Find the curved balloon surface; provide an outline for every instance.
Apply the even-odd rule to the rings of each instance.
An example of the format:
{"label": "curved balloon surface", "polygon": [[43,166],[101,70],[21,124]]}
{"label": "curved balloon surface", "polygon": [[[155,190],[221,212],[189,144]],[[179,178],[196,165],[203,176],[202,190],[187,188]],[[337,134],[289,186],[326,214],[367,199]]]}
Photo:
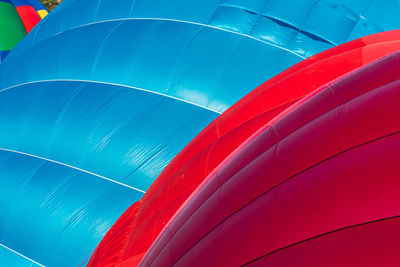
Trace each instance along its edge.
{"label": "curved balloon surface", "polygon": [[[0,243],[44,265],[76,265],[88,258],[109,227],[128,206],[140,199],[146,189],[176,154],[195,136],[223,111],[244,94],[239,84],[250,90],[269,75],[279,72],[277,65],[285,66],[303,58],[292,52],[259,40],[206,25],[165,20],[121,20],[85,24],[63,31],[32,46],[30,42],[41,35],[42,28],[33,32],[16,47],[0,69],[2,113],[1,118],[4,129],[0,135],[0,148],[10,152],[26,155],[33,161],[37,158],[85,173],[87,182],[74,176],[67,180],[74,185],[82,180],[81,191],[71,194],[62,180],[57,185],[49,174],[47,180],[29,179],[33,189],[41,185],[44,191],[37,190],[32,192],[38,199],[29,205],[21,205],[21,209],[28,209],[37,214],[44,214],[39,219],[33,213],[27,213],[26,221],[32,221],[30,227],[10,223],[18,220],[17,212],[5,215],[0,222],[3,232],[0,236]],[[23,179],[6,202],[25,203],[26,194]],[[122,191],[112,204],[112,208],[104,208],[102,195],[112,196],[115,185]],[[51,18],[69,7],[67,0],[40,25],[52,25]],[[51,231],[41,231],[38,225],[46,225],[50,219],[55,223]],[[104,185],[99,192],[89,183],[93,179]],[[66,253],[71,256],[65,259],[61,255]],[[31,238],[30,234],[36,234],[40,238]],[[42,197],[45,192],[49,192],[47,197]],[[89,221],[91,230],[87,231]]]}
{"label": "curved balloon surface", "polygon": [[[152,185],[141,200],[125,212],[105,237],[94,254],[91,262],[92,266],[100,266],[106,262],[115,262],[118,258],[120,264],[137,264],[141,258],[173,215],[184,202],[203,181],[210,174],[221,164],[231,157],[230,154],[241,147],[241,144],[255,132],[277,116],[275,120],[287,112],[287,108],[300,101],[306,95],[324,85],[377,59],[400,49],[400,31],[392,31],[365,37],[328,50],[298,64],[268,81],[253,91],[216,119],[200,134],[173,160]],[[120,250],[108,251],[112,247],[120,247]]]}
{"label": "curved balloon surface", "polygon": [[[18,62],[29,55],[42,54],[37,49],[55,50],[62,43],[71,42],[75,39],[85,40],[86,47],[68,46],[60,56],[47,58],[38,64],[30,63],[24,69],[19,63],[17,68],[12,67],[1,83],[3,87],[11,86],[17,82],[29,82],[33,80],[58,78],[59,79],[92,79],[133,86],[150,90],[168,90],[168,93],[180,98],[189,98],[194,102],[222,112],[264,81],[297,62],[316,53],[355,38],[377,32],[399,28],[395,23],[400,6],[397,2],[383,3],[379,1],[327,1],[303,0],[298,2],[277,0],[271,1],[206,0],[195,4],[190,1],[162,1],[156,0],[120,1],[117,6],[112,0],[96,1],[87,1],[82,6],[81,1],[67,0],[48,17],[47,21],[34,30],[33,34],[23,42],[14,54],[13,62]],[[92,56],[95,64],[81,64],[88,69],[75,70],[70,70],[75,62]],[[113,71],[108,71],[111,65],[117,64],[122,75],[118,75]],[[63,65],[62,71],[58,68],[51,68],[51,71],[43,71],[44,66]],[[98,50],[101,41],[104,41],[104,49]],[[27,67],[30,77],[23,77]],[[150,75],[159,77],[156,79],[148,79]],[[220,95],[228,89],[230,94]],[[19,73],[17,78],[9,73]],[[91,78],[87,77],[86,72],[91,72]],[[193,92],[207,90],[201,94]],[[97,35],[99,31],[107,36]],[[26,50],[22,56],[16,56]]]}
{"label": "curved balloon surface", "polygon": [[397,19],[397,12],[400,8],[398,1],[356,0],[351,1],[341,0],[328,1],[310,0],[293,1],[289,0],[254,0],[250,1],[236,0],[205,0],[200,2],[180,0],[139,0],[135,1],[125,0],[120,0],[116,6],[113,0],[93,1],[87,1],[84,5],[78,0],[71,0],[62,2],[62,8],[58,8],[54,14],[48,18],[51,23],[41,25],[35,38],[30,40],[31,45],[56,34],[84,25],[109,21],[123,21],[127,19],[159,19],[172,20],[181,23],[190,23],[201,24],[246,36],[275,45],[307,57],[338,44],[373,33],[400,28],[400,23]]}
{"label": "curved balloon surface", "polygon": [[399,112],[400,72],[397,67],[400,62],[400,54],[397,52],[347,74],[313,91],[258,130],[208,176],[173,217],[142,260],[140,266],[246,266],[290,266],[295,261],[303,266],[395,266],[400,263],[397,253],[399,247],[397,230],[399,213],[397,207],[400,200],[398,196],[400,170],[396,156],[400,148],[399,123],[395,118]]}
{"label": "curved balloon surface", "polygon": [[[397,3],[382,5],[378,1],[346,3],[342,1],[318,1],[304,0],[294,13],[286,9],[288,1],[201,1],[196,4],[191,1],[118,1],[83,1],[66,0],[17,45],[0,67],[0,148],[4,163],[0,196],[5,196],[0,204],[7,210],[0,218],[0,244],[46,266],[71,266],[85,263],[106,232],[126,208],[142,198],[145,191],[168,164],[196,135],[223,112],[261,83],[316,52],[361,35],[388,29],[395,26],[385,21],[396,15]],[[320,23],[323,16],[330,24]],[[333,22],[338,26],[336,30],[330,28]]]}
{"label": "curved balloon surface", "polygon": [[0,3],[0,62],[4,60],[5,57],[10,51],[26,34],[30,32],[35,25],[43,18],[47,15],[47,11],[43,5],[37,0],[2,0]]}

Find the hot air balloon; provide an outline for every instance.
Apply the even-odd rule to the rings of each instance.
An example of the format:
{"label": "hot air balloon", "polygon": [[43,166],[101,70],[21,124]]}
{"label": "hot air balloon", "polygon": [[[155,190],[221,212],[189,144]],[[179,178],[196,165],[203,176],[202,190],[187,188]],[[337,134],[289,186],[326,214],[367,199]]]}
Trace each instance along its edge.
{"label": "hot air balloon", "polygon": [[5,0],[0,2],[0,60],[2,61],[14,46],[43,18],[47,15],[47,11],[43,5],[39,1],[33,0]]}
{"label": "hot air balloon", "polygon": [[[137,265],[150,246],[171,219],[175,213],[179,214],[179,209],[190,196],[195,197],[196,189],[210,176],[229,161],[235,153],[242,150],[249,141],[245,141],[270,123],[283,117],[292,109],[301,104],[305,96],[335,81],[345,75],[384,56],[399,50],[400,46],[400,31],[392,31],[369,36],[345,44],[326,51],[304,61],[283,72],[265,83],[253,91],[216,119],[183,150],[164,170],[148,190],[142,199],[125,212],[104,238],[92,257],[91,266],[101,266],[107,264]],[[264,146],[252,148],[255,153]],[[112,247],[121,249],[110,252]],[[231,167],[230,171],[236,171],[237,167]],[[238,266],[243,263],[231,263]],[[200,265],[205,264],[199,260]],[[251,183],[251,175],[248,182]]]}
{"label": "hot air balloon", "polygon": [[[141,200],[145,192],[170,162],[193,138],[222,113],[260,84],[310,55],[357,37],[398,27],[389,18],[397,18],[399,8],[396,3],[382,5],[380,1],[331,2],[304,0],[290,13],[286,6],[294,1],[196,1],[131,1],[91,0],[83,1],[65,0],[61,6],[51,13],[9,54],[5,63],[0,66],[0,136],[1,190],[3,212],[0,218],[0,244],[42,265],[67,266],[85,264],[106,232],[122,213],[135,202]],[[148,247],[148,243],[139,256],[139,261]],[[221,150],[222,156],[230,150]]]}
{"label": "hot air balloon", "polygon": [[398,247],[398,197],[400,168],[397,163],[397,155],[400,149],[399,124],[395,118],[398,110],[400,72],[397,67],[400,62],[400,54],[397,52],[347,74],[313,91],[257,131],[237,150],[213,171],[188,199],[169,222],[143,259],[140,266],[270,266],[289,266],[294,263],[305,266],[397,266],[400,261],[397,255]]}

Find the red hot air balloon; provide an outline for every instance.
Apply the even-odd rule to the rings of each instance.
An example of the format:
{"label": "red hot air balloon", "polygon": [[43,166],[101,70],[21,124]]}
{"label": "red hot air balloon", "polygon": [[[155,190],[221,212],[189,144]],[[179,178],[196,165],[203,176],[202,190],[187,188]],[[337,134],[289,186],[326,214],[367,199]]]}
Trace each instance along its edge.
{"label": "red hot air balloon", "polygon": [[[281,122],[301,106],[312,103],[311,99],[330,91],[330,83],[336,84],[346,76],[353,77],[359,68],[400,49],[400,31],[392,31],[362,38],[323,52],[298,64],[268,81],[249,94],[219,117],[185,148],[162,173],[146,193],[142,200],[131,207],[114,225],[98,247],[91,260],[91,266],[101,266],[106,263],[127,266],[138,263],[164,227],[165,231],[143,262],[145,266],[150,265],[153,260],[162,266],[172,264],[172,261],[157,261],[161,246],[169,256],[172,250],[178,254],[173,260],[178,262],[184,251],[179,249],[181,240],[186,245],[185,237],[173,244],[164,246],[169,234],[180,228],[184,219],[180,219],[196,201],[204,201],[210,196],[199,193],[206,189],[195,190],[201,184],[215,186],[208,194],[213,190],[218,190],[221,185],[217,183],[222,170],[229,176],[248,165],[250,160],[278,141],[278,138],[271,134],[273,124]],[[218,220],[224,202],[216,201],[209,209],[195,221],[185,224],[189,232],[207,233],[200,230],[202,224],[210,232],[206,222],[211,218]],[[248,169],[246,184],[241,184],[237,189],[247,189],[248,195],[254,195],[258,186],[263,187],[258,183],[252,183],[252,177],[258,174],[258,168]],[[295,162],[304,164],[313,157],[304,156],[304,160],[291,158]],[[225,262],[227,264],[244,264],[246,260],[239,259]],[[228,203],[234,203],[235,195],[230,195],[231,199],[224,199]],[[211,263],[206,260],[196,262],[204,266]],[[394,74],[386,70],[381,73],[381,78],[388,78],[383,73]],[[193,234],[192,244],[201,241]],[[285,132],[296,126],[293,121]],[[210,250],[218,251],[215,247],[207,243]],[[236,153],[242,155],[241,161],[237,161]],[[195,264],[195,262],[185,260],[185,264]],[[377,67],[367,67],[374,72]],[[271,158],[270,163],[279,164]],[[271,169],[272,180],[276,179]],[[185,232],[189,239],[192,234]],[[251,246],[252,250],[262,249]],[[320,106],[314,106],[317,112]],[[269,163],[263,161],[260,166]],[[226,208],[233,212],[235,208]],[[207,183],[203,182],[208,175]],[[206,247],[202,252],[207,254]],[[239,251],[232,254],[243,254]],[[172,222],[168,227],[167,221]],[[223,262],[216,262],[217,266]],[[236,192],[240,197],[240,192]],[[186,205],[181,205],[186,201]]]}

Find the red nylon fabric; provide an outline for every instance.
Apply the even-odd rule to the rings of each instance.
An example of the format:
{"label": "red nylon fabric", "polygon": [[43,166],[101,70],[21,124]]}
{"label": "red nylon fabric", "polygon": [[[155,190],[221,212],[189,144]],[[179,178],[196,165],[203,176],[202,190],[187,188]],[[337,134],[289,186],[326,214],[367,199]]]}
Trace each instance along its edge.
{"label": "red nylon fabric", "polygon": [[17,6],[16,9],[19,15],[27,33],[29,33],[32,29],[41,19],[40,15],[37,12],[32,6]]}
{"label": "red nylon fabric", "polygon": [[[393,267],[398,266],[398,249],[400,245],[400,231],[398,231],[400,224],[400,218],[397,217],[375,222],[356,226],[348,228],[311,239],[280,250],[256,260],[248,265],[252,267],[263,266],[274,266],[278,267],[295,266],[318,266],[335,267],[339,266],[348,267],[361,266],[362,263],[367,263],[363,266],[378,266]],[[318,251],[314,250],[318,247]]]}
{"label": "red nylon fabric", "polygon": [[[268,81],[253,91],[219,117],[186,147],[170,164],[157,179],[136,207],[125,212],[102,241],[90,261],[89,266],[106,266],[103,259],[113,259],[111,266],[130,266],[138,264],[145,253],[171,218],[194,191],[213,171],[219,170],[219,165],[236,149],[247,139],[258,130],[279,115],[278,129],[293,112],[287,109],[311,92],[328,83],[374,60],[398,50],[400,46],[400,30],[368,36],[328,50],[298,64]],[[250,154],[240,151],[246,160],[242,161],[242,165],[233,162],[238,162],[234,157],[229,163],[230,169],[224,166],[224,171],[233,174],[246,162],[259,153],[264,153],[265,148],[274,144],[279,140],[274,133],[275,129],[269,128],[253,140],[248,141],[248,147],[253,147],[257,143]],[[128,220],[133,222],[130,226],[130,231],[117,235],[115,229],[121,227],[119,222]],[[117,243],[123,243],[123,249],[110,251],[108,247],[122,247]],[[309,163],[297,158],[292,158],[302,166]],[[291,122],[288,126],[281,128],[287,131],[296,125]],[[295,164],[286,171],[299,170]],[[247,185],[248,189],[256,189],[258,184],[254,182],[254,187]],[[200,224],[205,220],[196,217]],[[212,214],[219,219],[222,214]],[[152,255],[151,253],[145,262],[147,264]],[[235,196],[231,196],[230,202],[234,202]],[[161,266],[168,263],[160,262]],[[317,110],[318,105],[312,108]],[[311,163],[314,158],[310,157]]]}
{"label": "red nylon fabric", "polygon": [[[286,247],[313,237],[356,225],[399,215],[400,168],[397,155],[400,150],[400,120],[396,119],[400,111],[398,103],[400,99],[400,54],[396,53],[345,77],[312,97],[262,132],[218,171],[186,204],[153,245],[142,261],[140,266],[235,266],[242,265]],[[353,266],[370,266],[367,261],[354,262]],[[324,253],[316,247],[316,253]],[[400,257],[395,263],[400,264]]]}

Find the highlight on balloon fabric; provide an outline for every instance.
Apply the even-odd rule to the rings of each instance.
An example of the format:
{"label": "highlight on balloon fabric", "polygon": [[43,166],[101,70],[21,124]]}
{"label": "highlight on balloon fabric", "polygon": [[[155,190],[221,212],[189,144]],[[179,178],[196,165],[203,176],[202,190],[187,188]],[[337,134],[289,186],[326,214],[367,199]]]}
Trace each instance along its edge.
{"label": "highlight on balloon fabric", "polygon": [[305,266],[309,267],[334,266],[400,266],[400,215],[398,210],[400,186],[400,124],[397,118],[400,111],[400,2],[376,0],[201,0],[86,0],[42,1],[51,11],[35,0],[0,0],[0,266],[88,266],[92,267],[165,266]]}

